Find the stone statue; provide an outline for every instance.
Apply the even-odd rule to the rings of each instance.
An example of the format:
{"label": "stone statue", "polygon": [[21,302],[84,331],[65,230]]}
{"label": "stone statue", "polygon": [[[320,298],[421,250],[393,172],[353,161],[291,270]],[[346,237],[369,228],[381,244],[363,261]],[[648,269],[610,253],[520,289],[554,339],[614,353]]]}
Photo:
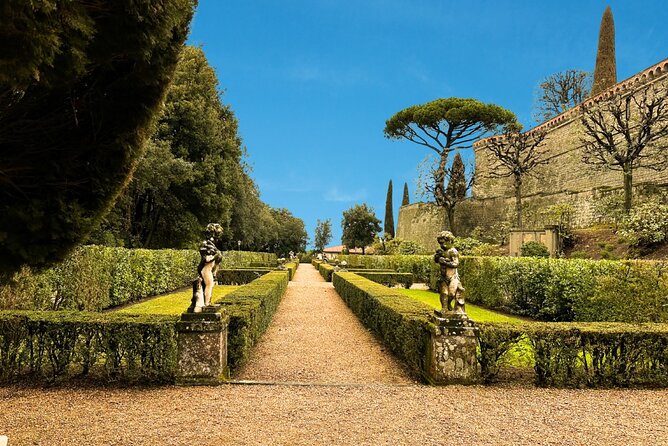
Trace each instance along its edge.
{"label": "stone statue", "polygon": [[199,251],[201,258],[198,268],[198,278],[193,281],[193,295],[191,305],[188,309],[188,313],[200,313],[204,307],[210,305],[213,287],[215,283],[215,275],[223,256],[215,244],[222,238],[223,230],[219,224],[215,223],[211,223],[207,225],[205,232],[205,237],[200,246]]}
{"label": "stone statue", "polygon": [[438,286],[441,305],[442,307],[440,311],[436,310],[436,314],[442,317],[448,316],[448,313],[460,317],[467,317],[465,310],[465,301],[463,295],[464,289],[461,284],[457,269],[459,261],[459,255],[457,250],[454,246],[455,236],[449,231],[442,231],[437,238],[440,248],[436,252],[434,256],[434,261],[440,266],[441,276],[438,282]]}

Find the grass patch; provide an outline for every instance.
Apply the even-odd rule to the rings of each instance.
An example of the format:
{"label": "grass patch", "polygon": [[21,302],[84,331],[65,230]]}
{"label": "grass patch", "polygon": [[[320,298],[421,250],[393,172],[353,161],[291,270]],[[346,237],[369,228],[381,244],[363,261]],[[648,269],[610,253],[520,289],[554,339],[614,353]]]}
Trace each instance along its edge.
{"label": "grass patch", "polygon": [[[130,314],[145,314],[168,315],[178,315],[184,312],[190,305],[192,297],[192,291],[189,289],[183,291],[171,293],[129,306],[117,311],[117,313]],[[229,293],[239,288],[239,286],[229,285],[217,285],[213,288],[212,301],[216,302]]]}
{"label": "grass patch", "polygon": [[[497,322],[520,323],[527,322],[519,318],[483,308],[472,304],[466,303],[466,310],[469,318],[477,322]],[[441,309],[441,306],[438,293],[426,290],[404,289],[396,289],[401,293],[406,295],[412,298],[427,304],[437,309]]]}

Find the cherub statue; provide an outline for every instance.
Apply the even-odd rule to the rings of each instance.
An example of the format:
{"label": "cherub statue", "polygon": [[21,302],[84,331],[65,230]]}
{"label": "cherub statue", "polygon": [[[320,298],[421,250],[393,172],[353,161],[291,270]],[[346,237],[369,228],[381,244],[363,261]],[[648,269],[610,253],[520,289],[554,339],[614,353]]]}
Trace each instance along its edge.
{"label": "cherub statue", "polygon": [[434,257],[434,261],[440,265],[441,276],[438,282],[439,295],[442,308],[436,313],[441,316],[445,316],[446,312],[466,316],[465,307],[465,301],[463,295],[464,289],[461,284],[457,269],[459,261],[458,251],[454,246],[455,236],[449,231],[442,231],[437,238],[440,248],[436,250]]}
{"label": "cherub statue", "polygon": [[199,251],[201,258],[198,268],[198,278],[193,281],[193,296],[188,312],[195,313],[201,312],[204,307],[210,305],[213,287],[215,283],[215,275],[223,256],[216,246],[223,234],[223,229],[218,223],[211,223],[207,225],[205,232],[205,237],[200,246]]}

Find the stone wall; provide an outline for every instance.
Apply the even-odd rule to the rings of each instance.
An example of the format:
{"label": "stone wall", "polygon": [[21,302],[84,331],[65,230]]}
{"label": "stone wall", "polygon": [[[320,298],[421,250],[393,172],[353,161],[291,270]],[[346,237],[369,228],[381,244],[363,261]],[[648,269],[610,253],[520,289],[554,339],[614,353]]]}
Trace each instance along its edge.
{"label": "stone wall", "polygon": [[[623,188],[623,178],[621,172],[608,169],[597,169],[582,162],[582,145],[580,141],[582,130],[577,109],[572,109],[535,128],[547,130],[547,136],[543,146],[548,154],[549,163],[536,169],[536,178],[526,177],[523,187],[523,204],[531,205],[533,201],[540,200],[542,206],[560,203],[572,205],[576,211],[573,222],[575,226],[586,226],[594,222],[592,207],[593,199],[599,195]],[[513,198],[512,179],[487,179],[492,161],[485,147],[488,138],[474,143],[477,181],[473,189],[473,200],[492,206],[513,207]],[[616,92],[634,92],[654,84],[666,90],[668,82],[668,59],[619,84],[591,100],[600,100]],[[639,188],[668,186],[668,174],[640,168],[634,172],[634,185]]]}
{"label": "stone wall", "polygon": [[430,250],[434,250],[438,248],[436,237],[439,232],[447,228],[447,219],[443,209],[428,203],[415,203],[404,206],[400,206],[396,230],[396,237],[413,241]]}

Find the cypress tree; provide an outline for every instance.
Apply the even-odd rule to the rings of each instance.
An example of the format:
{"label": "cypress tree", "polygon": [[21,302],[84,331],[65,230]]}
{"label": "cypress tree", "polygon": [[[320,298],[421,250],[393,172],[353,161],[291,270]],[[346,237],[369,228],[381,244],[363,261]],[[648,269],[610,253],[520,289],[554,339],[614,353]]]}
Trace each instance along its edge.
{"label": "cypress tree", "polygon": [[403,197],[402,202],[402,206],[405,206],[410,204],[409,192],[408,189],[406,181],[404,184]]}
{"label": "cypress tree", "polygon": [[453,163],[450,169],[450,178],[445,191],[445,205],[450,229],[454,234],[454,221],[455,209],[458,204],[466,198],[466,194],[468,187],[465,174],[465,167],[459,152],[457,152],[453,160]]}
{"label": "cypress tree", "polygon": [[617,83],[615,47],[615,36],[613,14],[609,5],[605,11],[602,18],[600,27],[598,47],[593,84],[591,92],[592,97],[601,93]]}
{"label": "cypress tree", "polygon": [[395,234],[393,214],[392,197],[393,193],[392,186],[392,179],[389,182],[386,199],[386,203],[384,225],[384,232],[394,238]]}

